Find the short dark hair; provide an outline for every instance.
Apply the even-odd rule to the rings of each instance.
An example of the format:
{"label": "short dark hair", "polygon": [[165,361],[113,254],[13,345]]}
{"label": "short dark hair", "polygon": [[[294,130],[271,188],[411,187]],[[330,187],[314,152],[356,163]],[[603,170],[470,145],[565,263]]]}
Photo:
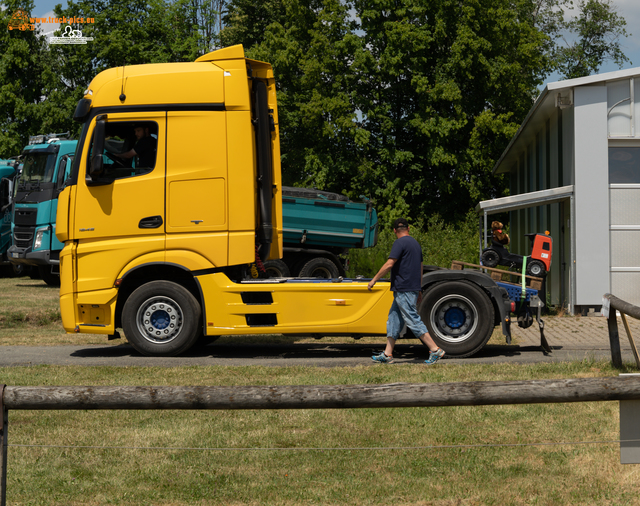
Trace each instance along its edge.
{"label": "short dark hair", "polygon": [[408,229],[409,225],[407,220],[404,218],[397,218],[393,223],[393,227],[396,231],[397,230],[404,228]]}

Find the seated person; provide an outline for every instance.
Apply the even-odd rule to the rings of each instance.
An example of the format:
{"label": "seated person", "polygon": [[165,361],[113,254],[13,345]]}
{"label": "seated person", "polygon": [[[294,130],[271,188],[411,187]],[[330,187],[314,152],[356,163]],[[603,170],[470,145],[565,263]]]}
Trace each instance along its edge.
{"label": "seated person", "polygon": [[143,124],[139,124],[134,126],[134,131],[137,141],[134,147],[126,152],[117,154],[118,157],[124,159],[130,159],[136,157],[136,168],[144,167],[149,168],[154,168],[155,164],[157,144],[157,139],[150,135],[149,131],[149,127]]}

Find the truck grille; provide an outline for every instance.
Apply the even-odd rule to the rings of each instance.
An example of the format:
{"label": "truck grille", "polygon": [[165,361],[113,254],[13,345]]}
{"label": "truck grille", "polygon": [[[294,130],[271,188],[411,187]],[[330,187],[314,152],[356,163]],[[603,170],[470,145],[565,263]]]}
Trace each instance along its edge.
{"label": "truck grille", "polygon": [[22,248],[30,248],[32,245],[34,234],[34,229],[23,228],[21,229],[17,227],[14,230],[14,242],[17,247]]}
{"label": "truck grille", "polygon": [[16,208],[15,211],[14,222],[16,226],[35,226],[37,222],[37,208]]}

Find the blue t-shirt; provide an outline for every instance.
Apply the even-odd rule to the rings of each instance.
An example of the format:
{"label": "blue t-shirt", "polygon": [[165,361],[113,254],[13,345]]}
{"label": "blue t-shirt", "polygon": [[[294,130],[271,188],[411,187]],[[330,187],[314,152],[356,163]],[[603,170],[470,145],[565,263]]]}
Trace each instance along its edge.
{"label": "blue t-shirt", "polygon": [[420,267],[423,260],[422,250],[420,244],[412,237],[407,235],[397,239],[393,244],[389,258],[397,259],[391,270],[391,291],[402,292],[419,291],[421,288],[422,273]]}

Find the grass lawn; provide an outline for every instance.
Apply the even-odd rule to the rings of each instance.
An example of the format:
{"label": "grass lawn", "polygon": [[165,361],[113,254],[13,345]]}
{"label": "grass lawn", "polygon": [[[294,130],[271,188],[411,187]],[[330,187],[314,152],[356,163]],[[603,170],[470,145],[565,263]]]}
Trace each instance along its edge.
{"label": "grass lawn", "polygon": [[[471,407],[324,410],[205,411],[10,411],[9,417],[7,505],[141,505],[264,505],[477,505],[637,505],[640,497],[640,468],[619,463],[619,410],[617,402]],[[607,363],[590,360],[575,363],[524,365],[472,365],[443,363],[432,367],[410,364],[339,368],[289,367],[72,367],[50,366],[0,368],[0,383],[12,385],[259,385],[427,383],[615,376],[620,373]],[[106,336],[66,335],[61,327],[57,290],[35,279],[0,279],[0,354],[4,345],[107,344]],[[247,337],[240,342],[269,339],[279,342],[308,342],[283,336]],[[369,340],[381,344],[380,336]],[[496,334],[492,340],[505,342]]]}
{"label": "grass lawn", "polygon": [[[471,407],[324,410],[202,411],[13,411],[9,412],[8,504],[39,504],[208,505],[220,504],[327,505],[343,504],[492,505],[607,505],[638,504],[640,489],[638,466],[619,464],[619,415],[617,402]],[[177,368],[133,367],[21,367],[0,369],[0,382],[12,385],[260,385],[417,383],[614,376],[619,373],[606,362],[586,361],[577,363],[524,365],[405,365],[342,368],[192,367]]]}

